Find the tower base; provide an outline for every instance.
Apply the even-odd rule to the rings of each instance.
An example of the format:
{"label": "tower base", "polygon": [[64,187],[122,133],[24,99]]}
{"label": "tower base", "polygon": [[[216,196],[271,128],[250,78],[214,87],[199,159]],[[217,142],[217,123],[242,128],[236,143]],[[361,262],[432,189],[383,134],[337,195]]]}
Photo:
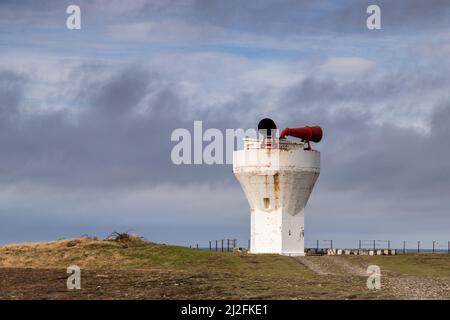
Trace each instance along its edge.
{"label": "tower base", "polygon": [[[286,256],[298,257],[299,256],[305,256],[305,253],[303,252],[299,252],[295,253],[274,253],[276,254],[280,254]],[[249,254],[270,254],[268,253],[264,253],[248,251]]]}
{"label": "tower base", "polygon": [[290,256],[304,256],[304,210],[294,215],[284,212],[282,208],[277,210],[268,212],[260,210],[256,210],[251,213],[251,230],[250,253],[255,254],[278,254]]}

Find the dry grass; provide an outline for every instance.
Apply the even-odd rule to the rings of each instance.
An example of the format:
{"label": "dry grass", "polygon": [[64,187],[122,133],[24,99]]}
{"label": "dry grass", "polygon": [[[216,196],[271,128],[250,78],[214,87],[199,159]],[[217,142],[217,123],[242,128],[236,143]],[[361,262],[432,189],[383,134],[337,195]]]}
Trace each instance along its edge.
{"label": "dry grass", "polygon": [[126,260],[120,250],[132,246],[146,243],[137,237],[133,242],[127,241],[125,242],[113,240],[99,240],[95,238],[83,237],[38,243],[15,244],[3,246],[0,246],[0,267],[40,268],[64,268],[71,264],[76,264],[83,268],[96,269],[101,269],[109,267],[113,265],[119,268],[126,266]]}

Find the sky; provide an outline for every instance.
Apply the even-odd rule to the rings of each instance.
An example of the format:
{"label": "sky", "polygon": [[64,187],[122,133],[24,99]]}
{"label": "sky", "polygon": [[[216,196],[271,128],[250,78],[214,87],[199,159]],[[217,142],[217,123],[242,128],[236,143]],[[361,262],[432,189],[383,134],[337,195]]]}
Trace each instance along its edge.
{"label": "sky", "polygon": [[[319,124],[324,130],[324,140],[315,146],[321,153],[321,173],[305,211],[305,236],[307,240],[333,239],[337,246],[355,246],[359,239],[388,239],[399,241],[438,241],[445,247],[450,236],[450,4],[447,0],[371,1],[360,0],[270,1],[165,0],[145,1],[92,0],[88,1],[2,1],[0,5],[0,215],[0,243],[51,240],[84,235],[105,237],[114,231],[135,233],[155,242],[206,246],[209,240],[235,238],[245,247],[249,238],[250,213],[247,201],[229,165],[174,165],[170,157],[172,148],[171,133],[178,128],[193,130],[194,120],[202,120],[204,128],[255,128],[262,117],[274,118],[279,128]],[[66,8],[73,3],[81,8],[81,30],[68,30]],[[381,30],[368,30],[366,9],[373,3],[381,8]]]}

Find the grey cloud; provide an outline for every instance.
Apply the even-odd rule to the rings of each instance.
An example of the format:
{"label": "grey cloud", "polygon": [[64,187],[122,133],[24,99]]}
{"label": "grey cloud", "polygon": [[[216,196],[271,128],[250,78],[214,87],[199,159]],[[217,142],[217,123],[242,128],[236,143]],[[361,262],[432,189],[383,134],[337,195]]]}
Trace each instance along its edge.
{"label": "grey cloud", "polygon": [[[134,66],[117,69],[108,82],[98,86],[87,81],[80,89],[89,107],[75,123],[62,112],[32,116],[4,128],[1,143],[2,150],[9,150],[0,157],[1,185],[19,185],[23,183],[41,184],[73,192],[77,190],[91,190],[92,194],[106,194],[111,190],[118,192],[135,188],[172,184],[191,189],[190,183],[199,183],[214,186],[224,184],[240,189],[232,175],[230,166],[175,166],[170,161],[170,151],[173,145],[170,141],[171,130],[179,127],[192,128],[193,120],[204,120],[207,127],[228,128],[243,127],[257,123],[258,108],[263,104],[259,97],[245,94],[236,97],[235,102],[213,111],[197,111],[194,116],[186,117],[191,102],[182,99],[174,86],[165,81],[163,75],[143,70],[136,72]],[[309,237],[319,234],[334,234],[325,220],[337,225],[350,220],[366,234],[378,232],[379,221],[372,221],[373,213],[377,212],[376,219],[404,219],[407,213],[410,222],[403,227],[406,232],[422,221],[420,217],[425,209],[434,220],[430,226],[448,221],[447,214],[441,209],[450,205],[443,195],[450,190],[449,178],[446,169],[450,153],[444,142],[449,139],[450,104],[443,102],[435,107],[431,120],[432,128],[430,134],[421,134],[411,128],[400,128],[389,124],[377,125],[368,113],[360,114],[344,111],[332,116],[324,112],[334,99],[359,99],[356,92],[366,86],[346,84],[346,94],[342,88],[329,80],[311,79],[285,92],[283,103],[271,115],[280,127],[309,124],[323,125],[325,132],[325,140],[316,146],[322,151],[322,173],[307,211],[307,223],[312,224]],[[119,87],[124,89],[119,92],[130,97],[125,114],[117,117],[117,110],[108,106],[117,101],[97,98],[113,96]],[[103,216],[100,228],[103,232],[113,226],[133,226],[125,218],[108,224]],[[130,112],[150,94],[153,98],[147,101],[147,112],[140,114]],[[369,102],[370,92],[383,92],[376,82],[359,94]],[[244,218],[247,209],[243,196],[229,201],[241,203]],[[81,78],[89,80],[90,68],[81,68],[86,74]],[[168,204],[169,215],[180,213]],[[137,90],[127,87],[135,83]],[[153,231],[151,223],[146,227]],[[71,226],[67,232],[74,232]]]}
{"label": "grey cloud", "polygon": [[[215,187],[223,184],[239,190],[229,166],[174,166],[170,160],[170,133],[177,128],[192,128],[193,120],[204,120],[205,127],[214,127],[219,129],[255,126],[260,118],[268,116],[274,118],[280,127],[313,124],[322,125],[325,131],[324,140],[316,147],[322,151],[322,173],[307,210],[307,220],[311,219],[314,234],[333,234],[336,228],[354,232],[354,228],[377,233],[383,228],[380,220],[393,222],[387,231],[420,229],[422,225],[443,235],[448,233],[448,217],[450,178],[448,171],[450,105],[447,56],[431,62],[429,58],[409,51],[398,53],[405,62],[394,67],[386,64],[387,71],[349,80],[310,76],[295,86],[282,89],[277,105],[267,107],[266,98],[258,89],[246,87],[227,102],[212,102],[211,108],[196,109],[192,100],[180,94],[179,82],[137,63],[131,66],[112,66],[113,73],[103,81],[94,76],[112,67],[98,63],[86,63],[78,67],[71,76],[76,94],[66,105],[80,107],[81,114],[75,116],[67,111],[55,111],[30,115],[21,114],[19,110],[25,100],[29,102],[27,76],[9,71],[0,71],[0,146],[3,151],[0,158],[0,187],[30,184],[38,189],[43,186],[69,192],[91,191],[93,197],[115,191],[168,184],[189,188],[195,183]],[[120,14],[122,2],[80,2],[85,9],[86,25],[91,35],[96,39],[91,22],[122,23],[145,21],[159,18],[180,20],[192,25],[221,27],[243,33],[280,37],[299,34],[316,35],[329,31],[351,33],[364,26],[366,2],[346,1],[340,9],[328,6],[328,1],[292,2],[194,2],[148,2]],[[448,16],[448,3],[441,1],[378,2],[382,7],[384,34],[394,31],[411,32],[438,30]],[[426,133],[388,121],[377,124],[380,113],[388,118],[400,111],[404,119],[422,109],[427,109],[431,132]],[[1,2],[0,15],[17,20],[19,25],[31,19],[29,8],[33,12],[32,23],[39,26],[41,10],[31,1],[26,9],[18,2]],[[28,215],[40,215],[31,209],[21,211],[16,220],[14,209],[2,207],[2,214],[9,217],[8,224],[22,224]],[[164,215],[173,220],[182,215],[189,216],[193,211],[188,202],[196,199],[181,202],[187,210],[175,208],[168,202]],[[41,5],[50,12],[47,18],[63,25],[64,14],[49,1]],[[56,203],[48,208],[55,216],[58,209],[69,215],[70,209]],[[230,203],[240,202],[244,216],[247,212],[244,199],[229,195]],[[217,207],[217,215],[227,218],[228,210],[239,210],[234,207]],[[114,226],[128,226],[129,220],[116,218]],[[62,228],[67,224],[61,216],[55,225]],[[92,221],[101,221],[92,205]],[[102,230],[112,227],[104,217]],[[72,229],[87,228],[87,223],[80,222],[79,228]],[[55,219],[51,216],[40,225]],[[329,111],[338,106],[337,113]]]}
{"label": "grey cloud", "polygon": [[369,5],[377,5],[381,8],[382,34],[386,35],[405,34],[413,32],[417,36],[424,31],[428,31],[431,29],[445,29],[450,15],[450,4],[445,0],[421,1],[423,0],[410,0],[392,1],[386,0],[374,1],[366,0],[362,1],[358,0],[352,0],[350,1],[345,1],[345,5],[338,7],[323,18],[319,18],[322,24],[333,30],[343,34],[363,33],[370,34],[376,39],[376,34],[366,28],[366,20],[369,15],[365,12]]}
{"label": "grey cloud", "polygon": [[354,79],[346,80],[336,79],[332,77],[318,77],[310,76],[297,85],[288,89],[284,98],[283,103],[293,107],[297,102],[300,108],[317,107],[328,108],[341,103],[356,103],[367,110],[371,110],[370,106],[381,105],[381,103],[386,101],[397,102],[399,97],[415,96],[418,90],[421,92],[429,92],[433,90],[440,90],[444,93],[446,87],[449,83],[448,79],[442,76],[441,71],[438,73],[431,73],[425,70],[411,70],[409,66],[402,69],[401,73],[397,71],[391,71],[387,73],[373,72],[362,77],[355,77]]}
{"label": "grey cloud", "polygon": [[[326,34],[337,34],[348,35],[368,32],[365,24],[367,17],[366,8],[371,4],[378,4],[382,10],[383,34],[410,33],[416,34],[431,29],[445,29],[450,15],[450,4],[445,0],[436,0],[428,1],[416,0],[388,1],[382,0],[374,2],[368,0],[362,1],[354,0],[340,1],[339,6],[333,1],[329,0],[311,1],[313,0],[297,1],[292,0],[280,1],[269,0],[263,1],[211,1],[193,0],[180,2],[176,1],[138,1],[132,4],[122,1],[98,1],[79,1],[78,5],[82,7],[86,25],[90,27],[92,33],[97,26],[101,28],[102,24],[98,22],[100,16],[102,22],[108,24],[118,24],[165,20],[179,21],[205,28],[211,26],[253,34],[278,36],[282,38],[293,35],[309,35],[318,36]],[[50,20],[55,28],[64,27],[63,21],[65,8],[70,2],[39,1],[39,3],[32,1],[2,1],[0,6],[3,19],[11,19],[24,24],[31,24],[35,27],[48,27]],[[181,42],[184,30],[179,30]]]}
{"label": "grey cloud", "polygon": [[[118,70],[106,83],[85,82],[79,90],[80,94],[75,100],[88,105],[76,121],[71,120],[71,115],[64,111],[17,118],[2,136],[2,148],[9,151],[0,158],[0,167],[4,173],[0,179],[4,183],[32,181],[69,188],[83,187],[88,188],[120,188],[131,185],[155,185],[166,182],[185,184],[201,180],[206,181],[210,175],[232,178],[228,173],[229,166],[190,167],[173,165],[170,158],[170,153],[174,144],[170,140],[171,132],[177,128],[186,128],[192,130],[193,120],[204,120],[207,127],[222,126],[230,117],[224,113],[219,116],[206,112],[191,118],[186,116],[190,104],[178,96],[176,88],[164,82],[162,77],[154,73],[137,69],[133,66]],[[136,113],[136,107],[148,95],[152,96],[146,103],[146,112]],[[89,74],[89,69],[80,69]],[[83,80],[90,76],[82,76]]]}
{"label": "grey cloud", "polygon": [[[194,120],[206,120],[200,112],[194,118],[188,117],[189,102],[180,98],[175,87],[155,72],[144,70],[136,71],[136,66],[117,68],[108,81],[88,80],[103,67],[96,66],[91,69],[85,66],[77,69],[82,73],[73,78],[84,80],[78,82],[81,86],[74,102],[78,105],[82,102],[83,112],[73,120],[71,113],[66,111],[50,112],[31,115],[20,115],[1,128],[0,145],[3,151],[0,158],[0,213],[3,219],[0,242],[58,238],[88,233],[103,236],[114,230],[130,230],[143,235],[154,241],[186,243],[185,233],[197,234],[199,229],[207,227],[210,231],[203,233],[199,240],[204,241],[223,232],[223,224],[221,215],[209,217],[203,206],[212,206],[209,199],[201,199],[203,205],[197,210],[194,202],[199,202],[201,197],[173,197],[167,188],[157,203],[140,204],[145,208],[132,208],[136,201],[128,201],[125,209],[122,202],[131,194],[167,185],[174,185],[174,192],[193,194],[197,193],[199,182],[205,191],[219,184],[236,183],[231,175],[229,166],[176,166],[171,163],[170,154],[173,143],[169,141],[172,130],[181,127],[190,129]],[[137,104],[146,102],[146,112],[136,113]],[[4,77],[8,88],[16,77]],[[122,98],[120,94],[128,98],[125,105],[116,102]],[[233,201],[246,206],[243,196]],[[232,205],[218,210],[237,210]],[[244,234],[245,222],[237,228]],[[220,116],[220,121],[227,121],[225,113]],[[106,99],[115,95],[119,91],[118,99]],[[227,197],[222,190],[217,190],[217,194]],[[152,99],[144,100],[149,94]],[[174,220],[171,226],[166,224]]]}
{"label": "grey cloud", "polygon": [[124,116],[131,108],[136,106],[145,95],[152,83],[153,78],[146,72],[134,67],[115,74],[113,79],[110,79],[99,88],[96,88],[95,92],[92,92],[91,105],[94,106],[94,111],[98,111],[103,115]]}
{"label": "grey cloud", "polygon": [[10,71],[6,70],[0,71],[0,121],[13,115],[17,114],[20,103],[24,96],[24,92],[27,79],[23,76],[17,73]]}
{"label": "grey cloud", "polygon": [[[446,196],[450,189],[450,177],[448,167],[450,152],[446,142],[449,138],[450,108],[450,99],[447,94],[448,80],[441,78],[439,73],[416,72],[405,68],[402,74],[392,73],[381,76],[375,75],[367,79],[347,80],[337,82],[333,79],[311,77],[288,89],[282,99],[283,111],[277,115],[280,122],[288,126],[319,124],[324,128],[324,140],[316,146],[321,152],[322,163],[321,174],[308,207],[307,222],[313,225],[312,234],[331,234],[342,231],[349,225],[353,236],[355,228],[365,237],[398,233],[411,236],[415,232],[421,235],[420,225],[442,235],[448,233],[450,199]],[[430,131],[426,132],[407,126],[400,126],[393,121],[377,122],[378,115],[372,113],[382,105],[389,106],[386,112],[407,106],[404,102],[411,100],[429,110]],[[333,113],[327,112],[333,107],[341,104],[357,108],[342,108]],[[422,94],[436,92],[424,100]],[[334,231],[332,225],[339,225],[339,231]]]}
{"label": "grey cloud", "polygon": [[354,0],[340,1],[339,6],[333,1],[313,1],[309,0],[299,1],[240,1],[212,1],[192,0],[182,5],[169,1],[163,6],[150,6],[146,9],[140,10],[138,16],[144,19],[147,15],[153,18],[158,14],[194,23],[198,21],[200,25],[206,22],[226,29],[243,31],[253,33],[284,36],[289,35],[315,35],[340,33],[345,34],[363,33],[368,31],[366,27],[366,20],[368,16],[366,10],[369,5],[376,4],[380,6],[382,11],[383,27],[391,33],[433,28],[445,28],[450,14],[450,4],[445,0],[421,1],[423,0],[401,1],[367,1]]}
{"label": "grey cloud", "polygon": [[[321,152],[322,163],[321,174],[306,211],[307,238],[319,235],[352,239],[368,237],[415,240],[419,239],[432,240],[445,238],[449,231],[450,216],[447,210],[450,206],[450,200],[447,195],[450,190],[450,177],[448,166],[450,151],[446,142],[449,138],[450,101],[445,105],[437,106],[432,116],[431,133],[425,133],[409,128],[400,128],[389,124],[377,125],[370,122],[370,118],[363,115],[357,116],[343,112],[337,117],[332,118],[320,116],[312,111],[308,118],[316,122],[324,127],[324,140],[316,146]],[[309,119],[298,114],[299,120]]]}
{"label": "grey cloud", "polygon": [[[174,166],[170,160],[170,152],[174,144],[170,140],[171,132],[177,128],[192,129],[193,120],[203,120],[205,128],[214,127],[219,129],[256,126],[258,119],[269,115],[276,120],[280,127],[307,124],[318,124],[324,127],[326,135],[323,143],[318,146],[323,152],[324,172],[321,180],[328,189],[368,188],[372,193],[393,191],[404,192],[403,186],[412,184],[418,191],[440,187],[439,180],[446,185],[441,172],[445,162],[450,155],[441,154],[447,150],[441,147],[443,137],[448,136],[445,124],[447,105],[436,109],[431,133],[424,135],[411,128],[400,128],[391,124],[377,125],[371,112],[381,100],[395,104],[397,98],[409,93],[409,84],[401,85],[396,77],[386,82],[386,76],[379,81],[338,83],[329,79],[307,79],[298,86],[288,89],[283,96],[280,106],[270,114],[264,114],[257,109],[264,103],[258,97],[247,94],[238,95],[234,101],[219,108],[187,113],[193,106],[179,96],[175,85],[167,83],[162,76],[150,71],[138,70],[133,66],[119,70],[106,82],[99,85],[87,82],[79,90],[84,95],[78,97],[90,106],[75,123],[63,112],[39,115],[19,121],[3,135],[3,148],[10,150],[1,160],[3,169],[8,168],[8,174],[2,176],[2,181],[33,180],[65,186],[104,187],[124,187],[128,185],[170,182],[185,184],[199,181],[213,184],[219,181],[233,181],[229,166]],[[326,110],[336,104],[349,101],[366,105],[366,110],[361,112],[341,111],[336,114],[328,114]],[[135,113],[137,104],[146,102],[146,112]],[[431,157],[435,165],[424,168],[422,163],[427,161],[426,157]],[[430,150],[425,157],[419,150]],[[413,177],[409,172],[417,172]],[[373,171],[381,173],[374,176]]]}

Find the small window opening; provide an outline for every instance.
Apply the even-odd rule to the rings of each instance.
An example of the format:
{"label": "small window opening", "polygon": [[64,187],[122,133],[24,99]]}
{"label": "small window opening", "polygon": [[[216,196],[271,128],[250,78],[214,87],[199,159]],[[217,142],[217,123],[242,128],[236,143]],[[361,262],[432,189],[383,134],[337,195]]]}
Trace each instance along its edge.
{"label": "small window opening", "polygon": [[264,208],[267,209],[270,207],[270,198],[263,198]]}

